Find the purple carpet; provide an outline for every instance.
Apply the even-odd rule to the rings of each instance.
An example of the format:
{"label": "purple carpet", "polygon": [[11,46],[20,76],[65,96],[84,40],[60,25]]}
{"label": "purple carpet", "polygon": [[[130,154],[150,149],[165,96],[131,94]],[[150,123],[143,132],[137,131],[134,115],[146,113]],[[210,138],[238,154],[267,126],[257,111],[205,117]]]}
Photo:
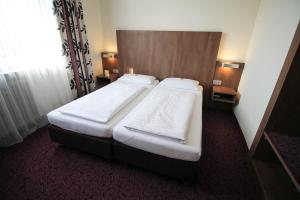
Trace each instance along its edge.
{"label": "purple carpet", "polygon": [[246,200],[261,200],[262,194],[254,169],[251,164],[245,141],[235,118],[232,113],[219,111],[205,111],[203,115],[203,150],[199,170],[198,184],[192,185],[187,185],[172,179],[119,163],[109,162],[88,154],[62,147],[51,142],[46,127],[31,135],[22,143],[0,151],[0,200],[21,199],[52,200],[71,199],[75,200],[80,199],[156,199],[199,199],[203,200],[212,199],[233,200],[237,199]]}

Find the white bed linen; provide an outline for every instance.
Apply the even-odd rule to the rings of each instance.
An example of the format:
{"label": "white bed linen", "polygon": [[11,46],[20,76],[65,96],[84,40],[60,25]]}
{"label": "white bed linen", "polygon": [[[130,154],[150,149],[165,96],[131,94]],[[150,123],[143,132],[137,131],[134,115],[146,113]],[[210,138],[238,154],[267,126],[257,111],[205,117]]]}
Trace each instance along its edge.
{"label": "white bed linen", "polygon": [[147,89],[143,85],[139,84],[131,84],[119,81],[116,81],[100,89],[63,106],[58,110],[63,114],[72,116],[88,120],[95,122],[106,123],[118,112],[145,89]]}
{"label": "white bed linen", "polygon": [[139,106],[140,109],[133,113],[131,117],[124,126],[130,130],[136,131],[147,134],[152,134],[167,138],[175,141],[176,142],[185,143],[187,131],[190,123],[190,119],[192,114],[195,97],[194,93],[187,90],[178,89],[162,87],[159,86],[154,89],[151,92],[141,103]]}
{"label": "white bed linen", "polygon": [[168,139],[153,135],[145,134],[129,130],[126,128],[124,126],[135,110],[141,109],[139,105],[134,108],[130,113],[113,128],[113,138],[117,141],[129,146],[149,152],[167,157],[181,160],[192,161],[198,161],[200,157],[201,153],[202,127],[202,93],[203,89],[200,85],[198,91],[193,91],[196,95],[191,120],[187,137],[185,144],[179,143]]}
{"label": "white bed linen", "polygon": [[[60,112],[59,108],[47,114],[48,119],[49,123],[50,123],[61,128],[79,133],[97,137],[110,138],[112,137],[112,127],[114,126],[129,112],[150,92],[152,88],[158,84],[158,81],[155,81],[152,85],[144,84],[138,84],[148,88],[145,90],[128,104],[124,108],[114,115],[114,117],[110,119],[107,123],[101,123],[88,120],[72,116],[66,115]],[[133,84],[136,85],[136,83]]]}

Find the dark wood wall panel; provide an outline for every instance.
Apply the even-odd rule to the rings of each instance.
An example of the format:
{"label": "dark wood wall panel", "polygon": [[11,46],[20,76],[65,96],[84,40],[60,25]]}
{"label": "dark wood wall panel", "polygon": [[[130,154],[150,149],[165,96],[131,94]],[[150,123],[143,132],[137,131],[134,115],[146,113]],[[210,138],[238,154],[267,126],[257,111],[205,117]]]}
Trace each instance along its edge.
{"label": "dark wood wall panel", "polygon": [[244,67],[244,63],[240,63],[240,64],[239,68],[235,69],[236,68],[221,67],[217,65],[215,70],[215,74],[214,79],[217,80],[222,80],[222,86],[231,87],[235,88],[235,90],[238,90],[238,88],[241,77]]}
{"label": "dark wood wall panel", "polygon": [[212,84],[221,35],[221,32],[194,32],[172,31],[139,31],[117,30],[117,38],[118,52],[120,67],[120,74],[127,73],[130,67],[134,68],[134,73],[147,74],[152,75],[161,80],[168,77],[177,77],[194,79],[199,81],[204,88],[204,103],[207,103],[210,97],[210,92]]}

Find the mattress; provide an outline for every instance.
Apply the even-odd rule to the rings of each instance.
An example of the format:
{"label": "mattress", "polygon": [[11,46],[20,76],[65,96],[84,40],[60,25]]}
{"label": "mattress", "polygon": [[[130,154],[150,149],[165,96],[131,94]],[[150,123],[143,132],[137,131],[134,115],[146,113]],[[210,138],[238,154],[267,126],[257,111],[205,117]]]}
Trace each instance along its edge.
{"label": "mattress", "polygon": [[130,102],[138,96],[142,91],[147,88],[139,84],[131,84],[120,81],[116,81],[104,87],[67,104],[60,109],[60,112],[64,114],[74,116],[80,118],[86,119],[92,121],[102,123],[107,123],[110,119]]}
{"label": "mattress", "polygon": [[189,127],[191,116],[193,112],[195,96],[197,96],[192,92],[183,90],[179,90],[175,88],[163,87],[159,86],[152,90],[150,94],[145,98],[139,106],[140,109],[136,110],[133,116],[125,126],[127,129],[148,134],[157,135],[161,137],[165,137],[173,140],[177,142],[185,143],[186,136]]}
{"label": "mattress", "polygon": [[[80,118],[73,116],[64,114],[59,111],[61,107],[47,114],[48,119],[49,123],[64,129],[75,132],[92,136],[106,138],[112,138],[112,128],[127,114],[150,92],[152,88],[158,84],[158,81],[156,81],[150,85],[144,84],[140,84],[148,88],[145,90],[116,114],[106,123],[102,123],[88,120],[86,119]],[[132,82],[128,84],[133,84]]]}
{"label": "mattress", "polygon": [[137,106],[122,120],[113,128],[113,138],[117,141],[129,146],[152,153],[171,158],[176,159],[188,161],[198,161],[201,155],[202,131],[202,101],[203,89],[200,85],[198,91],[193,91],[196,95],[193,111],[187,135],[186,144],[179,143],[169,139],[153,135],[146,134],[138,132],[132,131],[124,127],[127,122],[131,117],[134,113],[136,109],[141,109]]}

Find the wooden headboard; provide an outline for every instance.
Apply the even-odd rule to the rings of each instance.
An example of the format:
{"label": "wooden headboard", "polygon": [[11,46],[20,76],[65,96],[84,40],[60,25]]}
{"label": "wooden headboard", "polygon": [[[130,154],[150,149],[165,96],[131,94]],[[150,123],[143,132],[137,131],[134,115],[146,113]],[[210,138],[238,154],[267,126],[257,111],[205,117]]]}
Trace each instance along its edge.
{"label": "wooden headboard", "polygon": [[197,32],[175,31],[143,31],[117,30],[117,42],[120,74],[128,73],[130,67],[134,68],[134,73],[152,75],[161,80],[168,77],[173,77],[188,78],[198,80],[204,89],[204,103],[206,104],[210,97],[210,92],[215,69],[216,61],[222,32]]}

